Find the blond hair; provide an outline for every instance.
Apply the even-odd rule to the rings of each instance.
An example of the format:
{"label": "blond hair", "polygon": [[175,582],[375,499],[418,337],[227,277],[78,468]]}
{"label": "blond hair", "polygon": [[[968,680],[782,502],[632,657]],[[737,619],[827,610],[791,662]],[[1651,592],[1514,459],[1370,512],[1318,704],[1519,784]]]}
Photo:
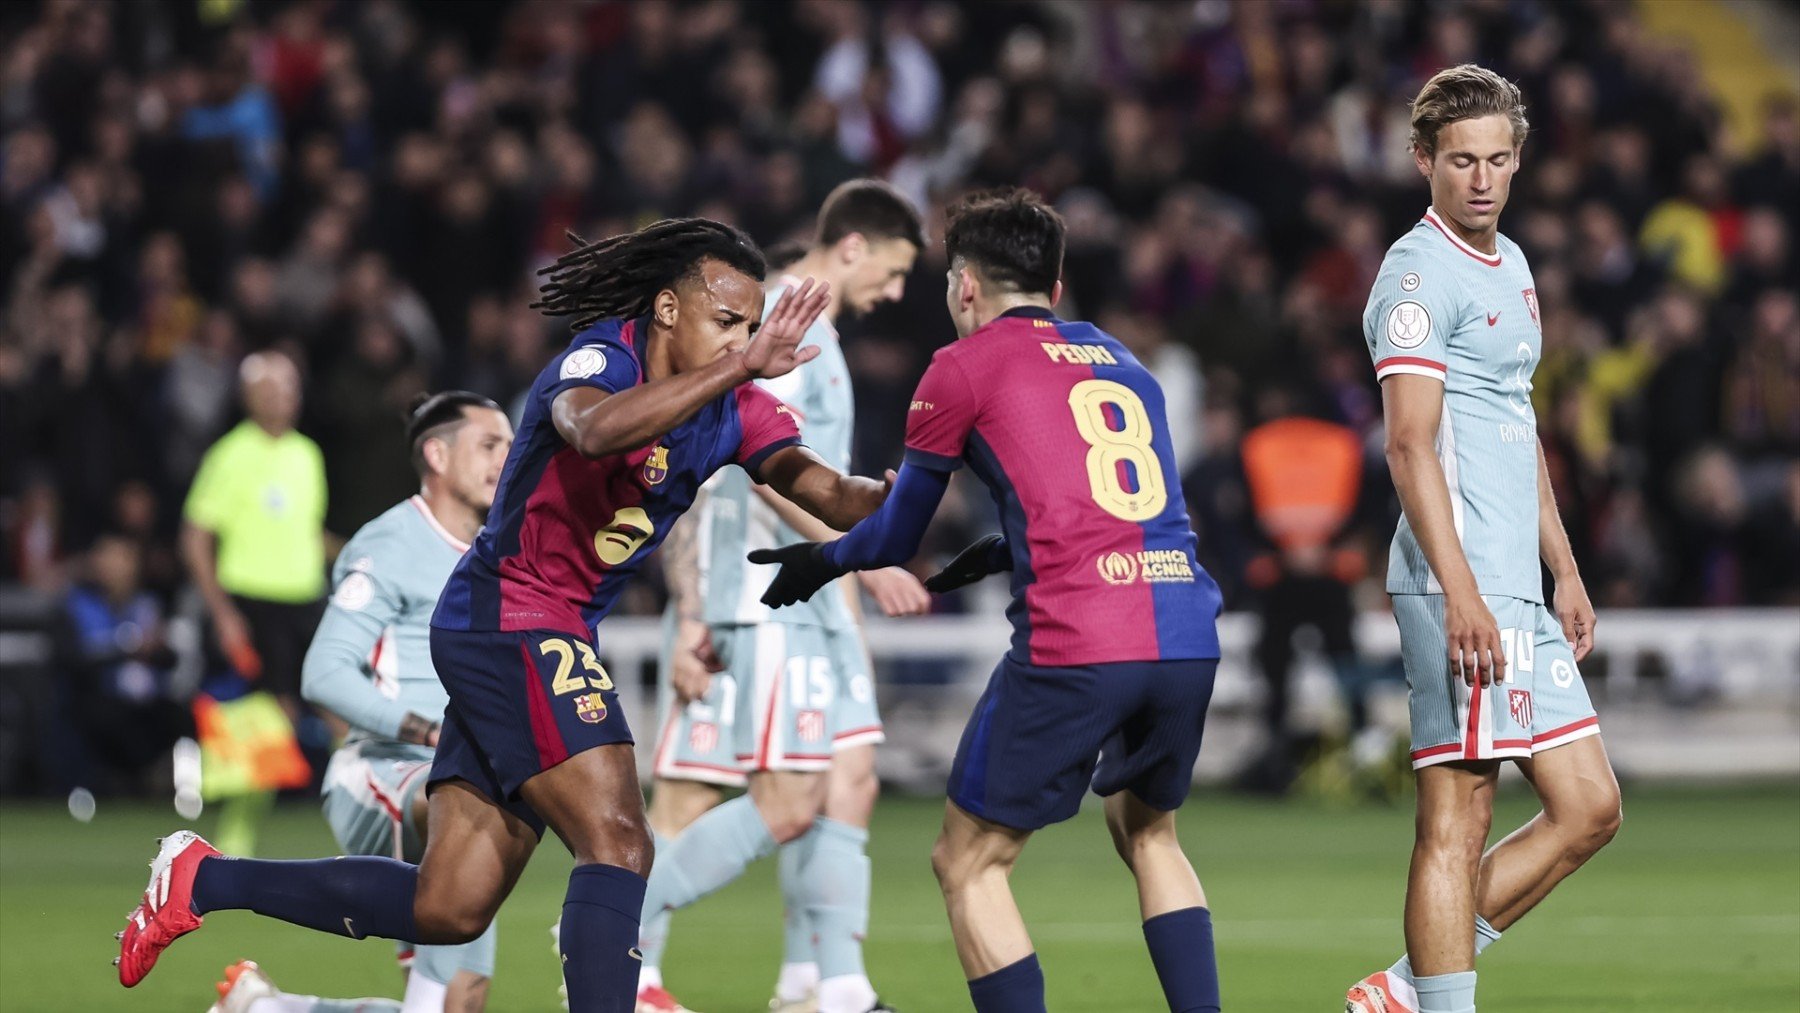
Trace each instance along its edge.
{"label": "blond hair", "polygon": [[1438,136],[1442,127],[1453,122],[1492,115],[1504,115],[1509,119],[1515,148],[1523,143],[1529,130],[1522,93],[1517,85],[1489,69],[1473,64],[1464,64],[1439,71],[1428,80],[1412,103],[1411,115],[1411,144],[1428,158],[1435,157]]}

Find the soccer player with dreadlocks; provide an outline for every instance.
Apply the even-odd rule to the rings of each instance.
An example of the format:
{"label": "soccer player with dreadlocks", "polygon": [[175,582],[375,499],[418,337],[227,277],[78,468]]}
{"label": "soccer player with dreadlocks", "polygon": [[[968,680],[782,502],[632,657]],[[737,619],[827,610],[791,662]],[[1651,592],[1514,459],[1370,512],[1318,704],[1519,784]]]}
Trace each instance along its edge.
{"label": "soccer player with dreadlocks", "polygon": [[652,853],[628,727],[593,645],[595,628],[708,476],[732,462],[834,528],[845,529],[876,509],[887,494],[882,482],[843,476],[801,445],[791,412],[752,380],[783,375],[818,353],[798,343],[828,302],[828,287],[806,280],[762,316],[764,259],[746,235],[713,221],[689,219],[660,222],[630,234],[580,246],[549,269],[540,309],[575,320],[576,337],[534,382],[485,527],[450,576],[432,620],[431,658],[449,696],[430,784],[428,844],[420,866],[364,855],[310,863],[227,859],[187,830],[163,840],[145,895],[121,934],[120,981],[135,986],[167,946],[215,910],[245,909],[353,939],[371,935],[429,944],[456,944],[477,938],[511,889],[548,824],[574,854],[559,943],[574,1013],[625,1013],[633,1007],[639,968],[638,925]]}

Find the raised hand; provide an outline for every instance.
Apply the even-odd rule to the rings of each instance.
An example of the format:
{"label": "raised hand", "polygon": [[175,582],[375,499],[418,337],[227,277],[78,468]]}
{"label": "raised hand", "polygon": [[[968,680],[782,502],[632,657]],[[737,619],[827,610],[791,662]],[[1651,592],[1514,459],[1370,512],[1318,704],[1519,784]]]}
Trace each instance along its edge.
{"label": "raised hand", "polygon": [[797,287],[788,289],[778,300],[742,353],[744,364],[753,378],[769,378],[782,376],[820,354],[818,346],[801,349],[799,345],[805,333],[829,303],[829,284],[808,277]]}

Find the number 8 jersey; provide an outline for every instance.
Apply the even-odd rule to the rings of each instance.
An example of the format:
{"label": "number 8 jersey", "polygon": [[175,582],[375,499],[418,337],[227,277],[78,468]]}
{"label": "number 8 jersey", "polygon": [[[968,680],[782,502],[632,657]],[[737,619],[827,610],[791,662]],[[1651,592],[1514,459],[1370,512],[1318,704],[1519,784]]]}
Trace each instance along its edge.
{"label": "number 8 jersey", "polygon": [[1035,665],[1060,666],[1220,657],[1215,622],[1221,604],[1217,586],[1199,565],[1171,445],[1162,391],[1150,373],[1114,338],[1088,323],[1062,321],[1041,308],[1018,306],[935,354],[916,392],[908,418],[906,463],[947,472],[966,463],[994,497],[1012,556],[1012,656]]}
{"label": "number 8 jersey", "polygon": [[[1399,373],[1425,376],[1444,383],[1444,400],[1436,447],[1450,493],[1455,530],[1482,593],[1543,602],[1538,545],[1537,438],[1531,395],[1533,373],[1542,353],[1539,312],[1532,275],[1519,247],[1499,234],[1494,255],[1484,254],[1461,241],[1432,209],[1388,250],[1365,311],[1362,324],[1378,380]],[[1442,594],[1408,521],[1402,516],[1390,552],[1387,591],[1397,594]]]}

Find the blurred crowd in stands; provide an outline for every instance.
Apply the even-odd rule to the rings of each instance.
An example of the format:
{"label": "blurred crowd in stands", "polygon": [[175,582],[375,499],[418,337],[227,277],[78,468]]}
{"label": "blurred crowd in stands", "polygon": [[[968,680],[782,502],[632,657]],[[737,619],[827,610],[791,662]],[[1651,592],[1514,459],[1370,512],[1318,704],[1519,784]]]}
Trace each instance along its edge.
{"label": "blurred crowd in stands", "polygon": [[[325,527],[341,538],[417,487],[402,438],[402,410],[418,391],[463,386],[510,404],[568,332],[530,309],[536,270],[569,246],[565,233],[604,236],[677,214],[732,220],[765,244],[806,235],[814,208],[836,182],[868,173],[892,179],[932,212],[971,187],[1024,184],[1053,199],[1071,225],[1065,316],[1092,319],[1130,343],[1165,386],[1206,561],[1236,609],[1254,604],[1267,548],[1237,457],[1244,432],[1286,414],[1348,425],[1359,437],[1375,501],[1334,544],[1362,556],[1375,589],[1396,509],[1382,474],[1379,398],[1359,320],[1384,249],[1422,213],[1428,197],[1407,150],[1409,96],[1435,68],[1478,60],[1520,82],[1530,102],[1531,134],[1503,227],[1532,257],[1546,346],[1534,397],[1563,515],[1599,606],[1800,603],[1800,105],[1772,94],[1754,130],[1734,137],[1688,52],[1647,35],[1630,5],[1590,3],[1131,3],[580,0],[507,4],[50,0],[0,6],[0,579],[57,596],[86,617],[98,595],[151,631],[188,584],[174,546],[181,505],[203,451],[243,415],[237,379],[244,355],[272,349],[293,358],[305,380],[299,428],[322,447],[330,498]],[[897,462],[906,400],[932,349],[954,337],[941,303],[944,263],[938,249],[923,255],[903,302],[842,326],[859,396],[858,470],[874,474]],[[123,656],[147,671],[168,660],[148,635]],[[945,547],[987,522],[973,496]],[[647,585],[628,608],[652,613],[661,601]]]}

